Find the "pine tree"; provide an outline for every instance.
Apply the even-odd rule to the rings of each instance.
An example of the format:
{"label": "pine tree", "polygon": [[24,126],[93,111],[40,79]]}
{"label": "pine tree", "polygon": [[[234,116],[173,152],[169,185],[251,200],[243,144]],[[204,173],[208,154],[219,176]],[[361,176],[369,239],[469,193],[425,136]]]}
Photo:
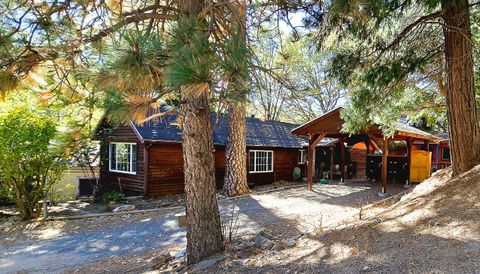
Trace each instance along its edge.
{"label": "pine tree", "polygon": [[[345,1],[337,0],[319,6],[311,5],[302,6],[310,16],[306,21],[310,27],[316,28],[320,45],[325,46],[329,38],[334,37],[336,42],[329,71],[350,87],[350,101],[343,116],[347,121],[347,130],[354,131],[362,129],[373,123],[391,124],[402,115],[404,96],[419,92],[426,83],[439,84],[438,88],[442,90],[442,82],[446,81],[445,90],[450,138],[453,174],[457,175],[468,170],[480,162],[480,137],[475,96],[470,21],[470,5],[468,0],[398,1]],[[445,69],[441,64],[442,53],[445,61]],[[441,75],[447,75],[444,80]]]}
{"label": "pine tree", "polygon": [[232,21],[232,31],[225,46],[226,58],[224,67],[229,81],[228,85],[229,95],[227,99],[228,113],[228,137],[226,149],[224,188],[226,194],[231,197],[245,194],[249,192],[247,180],[246,141],[246,111],[248,80],[248,63],[246,33],[246,23],[247,19],[246,12],[246,1],[241,0],[236,3],[236,13]]}

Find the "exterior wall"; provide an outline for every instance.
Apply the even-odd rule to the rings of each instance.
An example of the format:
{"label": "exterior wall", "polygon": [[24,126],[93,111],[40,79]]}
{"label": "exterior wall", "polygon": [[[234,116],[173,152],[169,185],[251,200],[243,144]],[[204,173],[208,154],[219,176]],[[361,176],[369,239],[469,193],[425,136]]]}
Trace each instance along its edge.
{"label": "exterior wall", "polygon": [[[75,200],[79,195],[79,179],[86,178],[93,178],[91,172],[79,167],[72,167],[64,172],[61,181],[54,184],[51,191],[52,195],[51,199],[55,201],[62,201]],[[94,171],[97,177],[99,173],[99,168],[95,166]]]}
{"label": "exterior wall", "polygon": [[[122,191],[127,194],[142,194],[153,197],[170,194],[182,193],[184,189],[183,160],[182,144],[174,142],[170,143],[166,142],[149,142],[141,143],[133,130],[129,127],[120,127],[113,130],[102,138],[101,147],[100,179],[105,190],[120,190],[119,180],[120,180]],[[260,147],[248,147],[245,157],[248,157],[250,149],[255,150],[273,150],[273,172],[263,173],[247,173],[247,179],[250,184],[258,185],[267,184],[280,180],[293,180],[293,168],[298,166],[302,169],[302,165],[298,163],[299,149],[270,148]],[[137,144],[137,171],[135,175],[126,174],[109,171],[109,142],[131,142]],[[217,187],[222,188],[225,171],[225,146],[215,146],[215,163]],[[148,158],[148,167],[145,166],[145,159]],[[149,173],[145,177],[145,169]],[[147,189],[143,190],[146,182]]]}
{"label": "exterior wall", "polygon": [[[432,155],[432,162],[436,170],[437,169],[441,169],[447,167],[451,165],[451,161],[449,160],[443,160],[443,149],[441,148],[449,148],[449,143],[447,142],[440,142],[442,143],[438,144],[438,161],[436,159],[436,154],[435,156],[436,150],[437,148],[435,147],[433,152]],[[449,159],[449,157],[446,158]]]}
{"label": "exterior wall", "polygon": [[[105,134],[102,138],[100,150],[101,155],[100,172],[100,178],[103,188],[107,191],[114,190],[119,191],[121,187],[123,193],[130,194],[144,194],[145,165],[144,164],[144,144],[141,143],[133,130],[128,126],[113,129],[111,133]],[[109,142],[122,142],[137,143],[137,170],[136,174],[127,174],[109,171]]]}
{"label": "exterior wall", "polygon": [[[303,169],[301,164],[298,164],[299,149],[275,148],[252,147],[248,147],[247,150],[269,150],[273,151],[273,172],[263,173],[255,173],[247,172],[247,179],[249,184],[259,185],[268,184],[272,183],[276,181],[282,180],[293,181],[293,169],[296,167]],[[247,161],[247,165],[249,165],[249,158]]]}
{"label": "exterior wall", "polygon": [[[148,150],[148,196],[157,196],[171,194],[182,193],[184,189],[183,158],[182,143],[152,143]],[[221,188],[223,185],[223,181],[225,169],[225,148],[216,145],[214,154],[215,158],[215,163],[217,188]]]}
{"label": "exterior wall", "polygon": [[[157,196],[169,194],[180,193],[184,192],[183,162],[182,145],[179,143],[153,143],[149,149],[148,156],[149,160],[148,173],[148,196]],[[247,173],[248,182],[255,185],[268,184],[278,180],[293,180],[292,172],[294,167],[299,166],[297,162],[298,156],[298,149],[258,148],[248,148],[248,150],[252,149],[259,150],[273,150],[274,171],[267,173]],[[217,188],[222,188],[225,171],[225,148],[222,146],[215,146],[215,163]],[[248,157],[248,151],[245,156]]]}

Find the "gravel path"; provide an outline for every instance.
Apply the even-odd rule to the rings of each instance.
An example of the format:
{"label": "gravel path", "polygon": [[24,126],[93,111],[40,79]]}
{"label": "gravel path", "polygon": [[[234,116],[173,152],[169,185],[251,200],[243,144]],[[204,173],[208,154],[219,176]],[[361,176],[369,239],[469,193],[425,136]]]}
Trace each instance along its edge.
{"label": "gravel path", "polygon": [[[92,230],[84,229],[77,231],[70,231],[49,237],[15,241],[0,249],[0,273],[15,273],[19,271],[24,271],[30,273],[59,273],[69,268],[82,265],[113,256],[119,256],[127,254],[137,254],[153,249],[185,246],[185,229],[177,227],[175,216],[158,216],[158,214],[148,214],[141,220],[133,222],[126,218],[124,222],[116,222],[111,225],[100,226]],[[368,184],[355,183],[350,185],[333,184],[316,186],[314,192],[301,188],[263,194],[252,195],[232,200],[226,200],[219,203],[224,220],[233,214],[238,217],[238,234],[243,235],[251,233],[255,233],[261,229],[266,228],[278,234],[289,234],[302,232],[320,225],[327,226],[358,210],[358,207],[380,199],[376,194],[379,189]],[[401,188],[391,189],[392,194],[399,192]]]}

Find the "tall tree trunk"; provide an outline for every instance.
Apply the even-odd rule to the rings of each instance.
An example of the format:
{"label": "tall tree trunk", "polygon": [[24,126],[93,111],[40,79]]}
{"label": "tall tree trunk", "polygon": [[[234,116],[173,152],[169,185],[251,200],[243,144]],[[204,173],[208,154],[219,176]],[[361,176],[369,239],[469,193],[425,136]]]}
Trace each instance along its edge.
{"label": "tall tree trunk", "polygon": [[442,7],[444,14],[443,18],[445,23],[444,31],[445,43],[445,54],[447,77],[446,97],[449,128],[451,153],[453,174],[456,175],[469,170],[480,162],[480,134],[477,116],[477,111],[474,88],[473,65],[469,5],[468,0],[442,0]]}
{"label": "tall tree trunk", "polygon": [[[245,117],[246,112],[244,103],[246,100],[246,79],[242,79],[238,76],[236,81],[231,83],[235,89],[232,99],[228,107],[229,112],[228,133],[228,138],[226,150],[225,175],[224,182],[224,188],[226,195],[231,197],[241,195],[249,192],[247,180],[246,142],[246,126]],[[232,25],[239,30],[240,38],[240,47],[246,48],[246,0],[239,0],[237,4],[238,18],[233,18],[238,23]],[[243,76],[243,73],[238,74]],[[245,66],[243,69],[247,69]]]}
{"label": "tall tree trunk", "polygon": [[246,135],[245,108],[243,104],[233,102],[229,104],[228,140],[226,150],[225,174],[224,183],[224,189],[227,196],[238,196],[249,192],[247,180],[246,147]]}
{"label": "tall tree trunk", "polygon": [[219,251],[223,250],[223,242],[220,218],[216,196],[215,171],[212,135],[210,121],[211,114],[209,109],[208,98],[203,95],[193,99],[190,94],[181,93],[183,102],[181,110],[183,130],[183,149],[186,201],[187,233],[187,260],[188,264],[193,264]]}
{"label": "tall tree trunk", "polygon": [[[211,123],[211,114],[209,106],[209,95],[204,92],[199,95],[185,87],[181,87],[181,93],[182,105],[181,110],[183,142],[183,150],[185,185],[186,199],[187,234],[187,264],[193,264],[219,251],[224,249],[221,224],[216,194],[215,166],[213,153],[214,149],[213,145]],[[204,0],[181,0],[179,6],[186,16],[197,16],[204,7]]]}

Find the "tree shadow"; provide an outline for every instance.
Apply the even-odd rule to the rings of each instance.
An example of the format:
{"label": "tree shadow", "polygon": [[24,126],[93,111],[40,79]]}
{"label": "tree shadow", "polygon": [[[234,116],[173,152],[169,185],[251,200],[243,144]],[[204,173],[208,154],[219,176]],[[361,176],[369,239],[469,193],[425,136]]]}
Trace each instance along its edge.
{"label": "tree shadow", "polygon": [[[413,273],[477,273],[480,266],[480,212],[477,199],[480,195],[480,173],[463,182],[459,178],[431,191],[412,193],[408,198],[393,205],[380,215],[356,226],[334,231],[323,236],[306,238],[296,247],[283,251],[279,259],[267,260],[260,269],[250,266],[232,268],[233,272],[262,273],[277,273],[293,271],[297,273]],[[259,255],[248,258],[254,261]]]}

